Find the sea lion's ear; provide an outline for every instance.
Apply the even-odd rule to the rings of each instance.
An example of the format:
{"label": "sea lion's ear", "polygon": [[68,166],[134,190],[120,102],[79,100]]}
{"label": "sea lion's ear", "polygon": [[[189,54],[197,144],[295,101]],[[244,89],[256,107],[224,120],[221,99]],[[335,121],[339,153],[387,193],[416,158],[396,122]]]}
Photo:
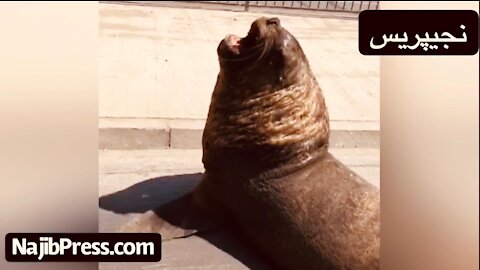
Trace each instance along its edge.
{"label": "sea lion's ear", "polygon": [[190,193],[163,205],[153,211],[149,211],[143,214],[138,218],[120,228],[119,232],[140,233],[159,233],[162,237],[162,241],[165,241],[177,238],[184,238],[199,233],[211,231],[218,226],[212,221],[211,221],[207,213],[194,202],[193,195]]}

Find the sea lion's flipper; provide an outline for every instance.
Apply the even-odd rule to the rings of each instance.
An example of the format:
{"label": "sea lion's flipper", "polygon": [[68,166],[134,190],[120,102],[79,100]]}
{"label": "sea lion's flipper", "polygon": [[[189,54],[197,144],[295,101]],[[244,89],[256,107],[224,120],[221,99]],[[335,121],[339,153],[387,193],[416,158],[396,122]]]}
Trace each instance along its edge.
{"label": "sea lion's flipper", "polygon": [[188,237],[195,234],[213,230],[217,225],[210,217],[206,211],[195,202],[193,193],[188,193],[188,194],[167,203],[154,210],[151,210],[143,214],[137,219],[123,226],[119,231],[124,232],[153,233],[160,233],[162,237],[162,241],[171,240],[171,239]]}

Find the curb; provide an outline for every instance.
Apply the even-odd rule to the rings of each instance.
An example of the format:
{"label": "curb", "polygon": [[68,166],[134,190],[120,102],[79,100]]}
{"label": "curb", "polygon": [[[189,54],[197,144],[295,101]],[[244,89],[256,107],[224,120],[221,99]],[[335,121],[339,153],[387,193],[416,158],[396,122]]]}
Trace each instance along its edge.
{"label": "curb", "polygon": [[[99,149],[112,150],[131,150],[162,149],[171,148],[178,149],[202,149],[201,140],[204,129],[163,128],[165,129],[120,128],[99,128]],[[330,139],[330,146],[334,148],[380,148],[380,132],[373,130],[331,130]]]}
{"label": "curb", "polygon": [[[181,119],[159,118],[121,118],[101,117],[99,120],[99,149],[112,150],[130,150],[163,149],[169,148],[178,149],[202,149],[201,142],[206,119]],[[330,141],[330,146],[336,148],[380,148],[380,129],[378,121],[353,121],[331,120],[330,123],[331,130]]]}

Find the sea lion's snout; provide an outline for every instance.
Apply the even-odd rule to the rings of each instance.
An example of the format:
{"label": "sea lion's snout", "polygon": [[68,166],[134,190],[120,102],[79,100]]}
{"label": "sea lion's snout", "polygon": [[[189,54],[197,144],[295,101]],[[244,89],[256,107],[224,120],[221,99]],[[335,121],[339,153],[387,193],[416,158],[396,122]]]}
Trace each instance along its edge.
{"label": "sea lion's snout", "polygon": [[244,38],[240,38],[236,35],[228,34],[220,43],[218,49],[218,53],[221,58],[226,59],[230,59],[238,57],[242,55],[247,55],[256,50],[260,44],[274,32],[281,32],[279,31],[281,28],[280,19],[276,17],[266,18],[268,17],[260,17],[252,23],[248,33]]}
{"label": "sea lion's snout", "polygon": [[252,23],[252,28],[254,27],[261,28],[266,26],[271,27],[269,26],[274,26],[279,27],[280,25],[280,19],[277,17],[270,17],[272,18],[264,17],[260,17]]}
{"label": "sea lion's snout", "polygon": [[277,17],[259,17],[250,24],[250,28],[247,35],[241,38],[235,35],[227,35],[220,43],[217,50],[220,65],[222,72],[228,76],[238,77],[238,84],[244,88],[261,89],[264,87],[278,89],[297,83],[302,75],[302,67],[309,65],[298,42],[292,34],[281,25],[281,20]]}
{"label": "sea lion's snout", "polygon": [[268,31],[269,32],[279,30],[275,28],[279,28],[281,27],[280,23],[280,19],[276,17],[269,18],[265,17],[260,17],[252,23],[250,30],[247,37],[245,37],[245,39],[252,38],[256,38],[258,42],[258,40],[265,38],[265,34],[266,36]]}

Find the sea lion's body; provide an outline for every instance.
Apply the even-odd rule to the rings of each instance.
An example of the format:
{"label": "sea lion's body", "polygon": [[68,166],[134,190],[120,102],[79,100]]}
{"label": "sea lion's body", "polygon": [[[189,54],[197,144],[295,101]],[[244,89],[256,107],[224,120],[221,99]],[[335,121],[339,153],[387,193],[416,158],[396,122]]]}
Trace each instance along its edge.
{"label": "sea lion's body", "polygon": [[[157,210],[155,215],[140,221],[128,230],[157,231],[168,238],[173,238],[204,230],[209,226],[197,220],[199,215],[233,227],[253,247],[281,269],[378,269],[380,240],[379,191],[342,164],[328,152],[329,126],[328,112],[322,92],[297,41],[288,31],[281,27],[278,19],[261,18],[254,22],[248,36],[243,39],[230,36],[223,40],[218,48],[221,69],[213,95],[203,137],[203,160],[205,173],[199,186],[191,193]],[[168,210],[176,207],[184,211]],[[178,216],[183,211],[184,217]]]}
{"label": "sea lion's body", "polygon": [[378,192],[327,152],[325,152],[316,158],[304,164],[296,166],[292,164],[273,169],[264,173],[255,165],[238,161],[237,165],[226,166],[225,170],[207,171],[203,183],[206,187],[201,191],[203,196],[207,195],[212,203],[222,206],[222,211],[244,238],[276,264],[276,269],[378,269],[379,237],[379,215]]}

